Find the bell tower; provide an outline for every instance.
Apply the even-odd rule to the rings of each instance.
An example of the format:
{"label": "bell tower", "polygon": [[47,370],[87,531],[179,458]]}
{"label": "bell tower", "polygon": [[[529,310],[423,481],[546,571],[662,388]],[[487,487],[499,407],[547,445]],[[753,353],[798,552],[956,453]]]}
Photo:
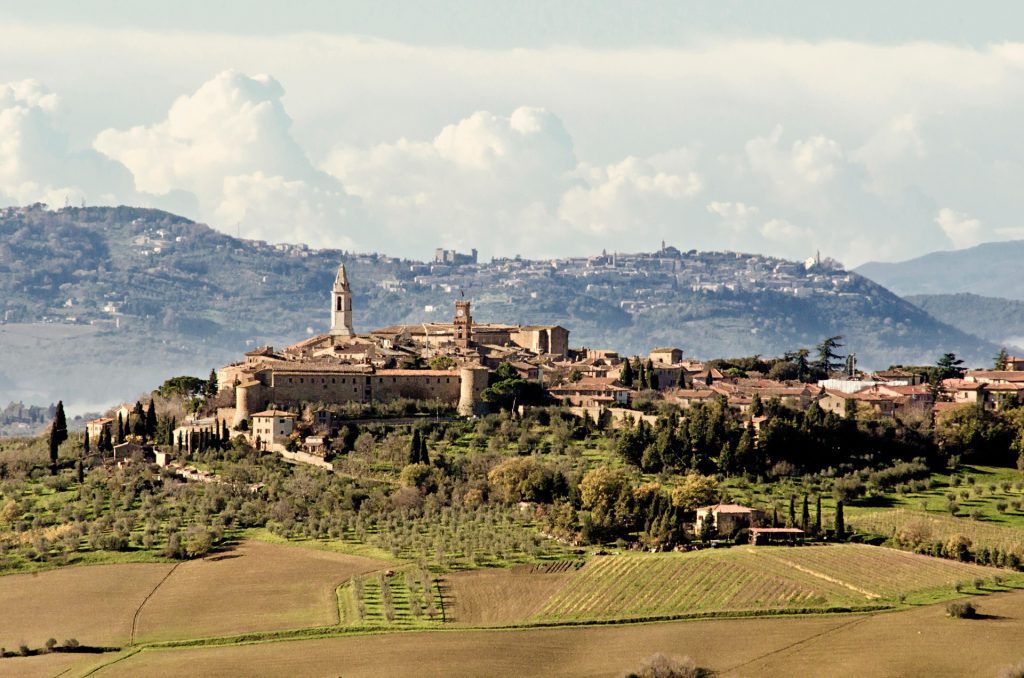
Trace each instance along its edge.
{"label": "bell tower", "polygon": [[454,336],[456,345],[463,348],[469,347],[472,339],[472,320],[469,301],[455,301]]}
{"label": "bell tower", "polygon": [[352,295],[344,264],[339,265],[332,291],[331,323],[330,334],[336,336],[354,336],[352,321]]}

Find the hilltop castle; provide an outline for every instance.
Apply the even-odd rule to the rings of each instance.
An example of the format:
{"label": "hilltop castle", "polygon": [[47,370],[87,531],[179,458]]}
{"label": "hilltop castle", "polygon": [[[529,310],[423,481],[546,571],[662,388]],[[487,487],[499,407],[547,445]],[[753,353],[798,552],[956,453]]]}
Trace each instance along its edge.
{"label": "hilltop castle", "polygon": [[[568,352],[568,330],[559,326],[528,326],[473,323],[470,300],[457,300],[452,322],[393,326],[361,334],[354,332],[352,294],[345,266],[340,264],[331,291],[330,330],[277,351],[268,345],[246,353],[243,360],[218,369],[218,382],[223,390],[234,389],[234,407],[219,408],[218,417],[232,422],[236,429],[256,412],[271,406],[286,407],[305,402],[340,403],[386,401],[402,398],[435,399],[457,404],[459,413],[469,416],[482,412],[481,392],[487,386],[489,371],[504,361],[535,369],[542,363],[563,360]],[[419,369],[431,362],[451,369]]]}

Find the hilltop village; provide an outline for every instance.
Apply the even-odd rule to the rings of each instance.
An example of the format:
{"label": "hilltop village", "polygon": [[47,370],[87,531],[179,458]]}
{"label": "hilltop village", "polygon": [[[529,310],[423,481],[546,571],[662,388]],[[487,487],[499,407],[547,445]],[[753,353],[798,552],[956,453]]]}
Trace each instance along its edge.
{"label": "hilltop village", "polygon": [[[993,409],[1024,396],[1024,360],[1007,356],[999,370],[953,371],[937,385],[926,383],[920,371],[894,369],[873,373],[857,372],[854,364],[827,366],[820,379],[810,380],[775,369],[760,373],[753,364],[744,369],[723,361],[703,362],[687,359],[678,347],[655,347],[645,356],[624,357],[611,350],[570,347],[570,330],[557,325],[515,325],[476,321],[469,299],[455,301],[451,321],[395,325],[357,334],[354,329],[351,283],[342,263],[330,290],[330,331],[279,349],[267,345],[246,353],[243,359],[216,370],[217,392],[212,409],[180,423],[172,437],[178,448],[191,449],[198,432],[245,436],[256,448],[282,453],[291,459],[330,467],[329,459],[336,453],[337,407],[401,401],[435,404],[462,417],[480,416],[496,405],[495,384],[511,380],[521,387],[505,403],[520,413],[533,404],[560,403],[576,416],[598,421],[606,417],[614,424],[657,419],[651,413],[655,406],[683,410],[701,404],[721,403],[749,421],[755,433],[764,419],[763,404],[774,401],[803,412],[814,402],[825,412],[847,417],[856,412],[884,417],[931,418],[967,402]],[[469,255],[438,251],[438,261],[469,259]],[[92,423],[94,437],[115,421],[109,417]]]}

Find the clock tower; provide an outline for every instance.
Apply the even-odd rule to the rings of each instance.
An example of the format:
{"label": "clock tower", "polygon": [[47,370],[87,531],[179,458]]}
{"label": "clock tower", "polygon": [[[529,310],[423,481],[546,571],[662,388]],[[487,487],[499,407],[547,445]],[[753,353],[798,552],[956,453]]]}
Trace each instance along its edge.
{"label": "clock tower", "polygon": [[455,306],[454,331],[454,336],[456,345],[463,348],[469,347],[472,339],[472,318],[470,312],[470,301],[456,301]]}

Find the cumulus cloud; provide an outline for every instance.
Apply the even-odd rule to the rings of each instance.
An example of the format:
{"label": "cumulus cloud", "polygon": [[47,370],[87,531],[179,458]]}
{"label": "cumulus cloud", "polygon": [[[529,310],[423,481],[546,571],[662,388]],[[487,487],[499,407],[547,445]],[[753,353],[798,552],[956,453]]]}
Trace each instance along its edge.
{"label": "cumulus cloud", "polygon": [[973,246],[982,242],[984,235],[982,225],[980,221],[948,208],[941,208],[936,216],[935,221],[956,249],[960,249]]}
{"label": "cumulus cloud", "polygon": [[199,218],[224,227],[237,228],[246,236],[280,240],[300,240],[319,246],[351,246],[351,229],[365,228],[358,215],[358,202],[353,200],[336,180],[314,168],[291,134],[291,120],[282,103],[284,88],[268,75],[249,76],[231,69],[215,76],[191,94],[179,97],[171,106],[164,121],[123,130],[107,129],[97,134],[93,148],[129,168],[137,190],[165,196],[175,190],[194,194]]}
{"label": "cumulus cloud", "polygon": [[[441,243],[467,247],[480,245],[480,239],[493,233],[489,244],[529,255],[545,255],[636,243],[637,230],[666,233],[683,222],[680,209],[703,189],[701,176],[693,169],[694,155],[683,149],[646,158],[630,157],[604,166],[578,161],[571,136],[558,116],[540,108],[520,107],[507,116],[481,110],[441,129],[431,141],[400,140],[363,149],[344,147],[331,152],[322,167],[363,200],[371,215],[410,245],[413,238],[421,248]],[[609,239],[580,241],[581,236],[599,236]]]}
{"label": "cumulus cloud", "polygon": [[121,166],[90,150],[76,151],[69,149],[67,136],[59,124],[61,103],[59,97],[34,79],[0,84],[0,199],[6,203],[23,204],[37,201],[60,206],[66,201],[77,203],[81,200],[105,202],[121,197],[132,197],[131,175]]}

